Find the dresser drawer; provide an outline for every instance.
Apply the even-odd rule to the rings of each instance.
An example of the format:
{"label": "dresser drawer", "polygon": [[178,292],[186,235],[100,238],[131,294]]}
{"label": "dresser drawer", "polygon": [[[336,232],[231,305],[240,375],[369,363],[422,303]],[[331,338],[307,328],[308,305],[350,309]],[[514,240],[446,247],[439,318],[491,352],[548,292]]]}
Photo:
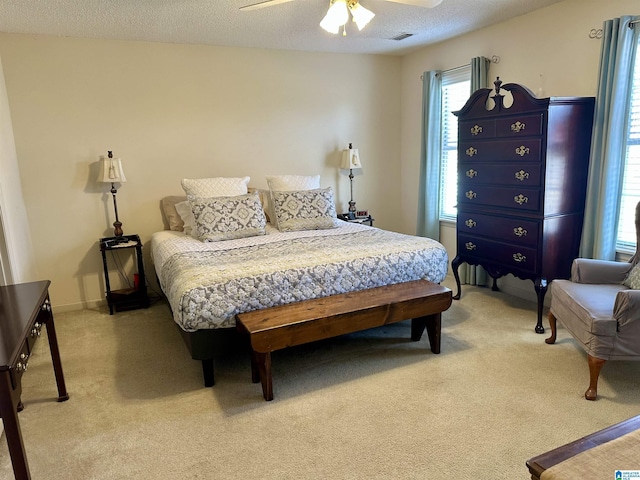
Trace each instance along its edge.
{"label": "dresser drawer", "polygon": [[480,119],[469,122],[459,122],[459,139],[478,139],[491,138],[495,137],[496,129],[495,119]]}
{"label": "dresser drawer", "polygon": [[496,136],[518,136],[522,137],[527,136],[535,136],[542,135],[543,113],[532,115],[524,115],[507,118],[502,118],[496,119]]}
{"label": "dresser drawer", "polygon": [[539,229],[540,223],[536,221],[526,220],[508,217],[499,217],[491,215],[481,214],[470,212],[459,211],[457,219],[457,230],[462,234],[468,234],[487,237],[501,241],[535,248],[538,242]]}
{"label": "dresser drawer", "polygon": [[493,187],[489,185],[471,185],[467,182],[461,182],[459,186],[458,201],[460,208],[468,206],[492,206],[512,209],[516,212],[539,212],[541,209],[541,194],[540,189],[511,187]]}
{"label": "dresser drawer", "polygon": [[488,142],[476,141],[478,142],[468,141],[460,142],[459,149],[459,161],[473,161],[477,162],[492,161],[508,162],[521,161],[540,161],[541,157],[541,138],[526,138],[528,139],[506,140]]}
{"label": "dresser drawer", "polygon": [[537,260],[537,252],[535,248],[530,248],[486,239],[470,235],[465,235],[459,232],[458,237],[458,251],[467,256],[474,257],[482,261],[487,261],[500,264],[526,272],[535,272]]}
{"label": "dresser drawer", "polygon": [[459,164],[459,178],[470,186],[481,183],[490,184],[528,186],[538,187],[542,185],[542,166],[540,162],[534,164],[525,162],[509,164],[510,165],[501,164],[475,163],[466,161]]}

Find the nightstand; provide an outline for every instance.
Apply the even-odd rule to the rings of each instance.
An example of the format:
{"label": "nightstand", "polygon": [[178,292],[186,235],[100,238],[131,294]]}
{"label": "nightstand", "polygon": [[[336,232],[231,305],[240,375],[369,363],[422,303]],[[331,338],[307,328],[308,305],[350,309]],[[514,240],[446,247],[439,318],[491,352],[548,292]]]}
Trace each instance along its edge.
{"label": "nightstand", "polygon": [[349,214],[345,213],[346,214],[338,214],[338,218],[345,221],[352,223],[358,223],[366,225],[373,226],[374,219],[373,219],[371,215],[364,217],[349,218]]}
{"label": "nightstand", "polygon": [[[106,237],[99,240],[100,249],[102,256],[106,290],[106,298],[111,316],[115,310],[128,310],[149,307],[149,298],[147,292],[142,253],[142,244],[138,235],[125,235],[121,237]],[[135,256],[137,267],[137,278],[134,276],[134,287],[111,290],[107,257],[107,251],[112,251],[112,259],[117,255],[121,255],[116,251],[131,251]]]}

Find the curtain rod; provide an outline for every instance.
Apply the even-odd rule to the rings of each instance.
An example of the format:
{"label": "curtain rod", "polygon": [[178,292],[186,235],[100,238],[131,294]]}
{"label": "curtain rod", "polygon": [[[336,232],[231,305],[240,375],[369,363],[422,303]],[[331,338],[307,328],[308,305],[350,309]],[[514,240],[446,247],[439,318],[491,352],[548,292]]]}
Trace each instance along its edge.
{"label": "curtain rod", "polygon": [[[590,30],[589,35],[588,35],[590,39],[601,39],[603,35],[603,30],[602,28],[598,29],[595,29],[595,28]],[[634,20],[629,22],[628,27],[630,28],[634,28],[634,25],[639,24],[640,20]]]}
{"label": "curtain rod", "polygon": [[[453,68],[442,71],[441,73],[449,73],[460,69],[465,68],[470,66],[470,64],[460,65],[462,66],[453,67]],[[491,64],[492,63],[496,64],[500,62],[500,57],[496,55],[494,55],[489,59]],[[423,80],[423,74],[421,74],[419,79]]]}

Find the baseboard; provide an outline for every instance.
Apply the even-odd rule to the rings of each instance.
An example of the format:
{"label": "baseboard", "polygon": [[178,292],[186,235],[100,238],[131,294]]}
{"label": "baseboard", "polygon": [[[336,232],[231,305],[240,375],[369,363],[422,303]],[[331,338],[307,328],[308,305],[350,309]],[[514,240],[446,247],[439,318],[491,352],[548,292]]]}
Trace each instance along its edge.
{"label": "baseboard", "polygon": [[52,305],[53,314],[60,313],[83,310],[101,310],[107,308],[106,298],[105,300],[96,300],[92,301],[75,303],[71,304],[57,305]]}

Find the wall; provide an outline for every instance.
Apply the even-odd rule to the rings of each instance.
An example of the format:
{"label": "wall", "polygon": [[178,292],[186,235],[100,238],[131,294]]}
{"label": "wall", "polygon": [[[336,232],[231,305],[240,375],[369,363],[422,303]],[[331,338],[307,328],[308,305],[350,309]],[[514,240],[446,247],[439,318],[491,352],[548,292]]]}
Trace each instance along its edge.
{"label": "wall", "polygon": [[16,151],[10,111],[4,78],[2,62],[0,61],[0,205],[0,285],[37,280],[37,270],[32,247],[30,231],[25,206],[23,199],[20,172]]}
{"label": "wall", "polygon": [[[58,310],[92,307],[103,300],[104,283],[97,239],[112,234],[113,206],[107,185],[95,183],[98,159],[111,149],[122,160],[128,182],[118,190],[118,209],[125,233],[138,233],[146,243],[151,233],[162,228],[159,200],[165,195],[181,194],[180,179],[210,176],[252,176],[251,187],[266,187],[265,174],[321,174],[321,185],[336,188],[339,209],[345,209],[349,198],[349,177],[339,173],[340,152],[350,142],[360,149],[365,174],[354,179],[354,195],[358,207],[371,209],[378,226],[398,230],[400,125],[400,58],[387,56],[319,54],[265,50],[0,34],[0,55],[3,60],[25,202],[40,276],[52,280],[51,299]],[[147,275],[154,277],[145,244]]]}
{"label": "wall", "polygon": [[[472,57],[482,55],[490,58],[494,55],[500,56],[500,63],[490,65],[489,75],[492,82],[498,76],[506,83],[519,83],[527,86],[539,96],[594,96],[596,92],[601,41],[589,38],[589,30],[601,28],[604,20],[625,15],[640,15],[640,6],[637,0],[568,0],[513,19],[421,50],[402,58],[402,94],[401,173],[402,231],[412,232],[416,229],[420,142],[420,130],[422,86],[420,76],[425,70],[445,70],[469,63]],[[523,297],[536,300],[531,282],[507,278],[498,282],[502,289]],[[455,231],[453,225],[444,225],[440,236],[451,257],[455,256]]]}

